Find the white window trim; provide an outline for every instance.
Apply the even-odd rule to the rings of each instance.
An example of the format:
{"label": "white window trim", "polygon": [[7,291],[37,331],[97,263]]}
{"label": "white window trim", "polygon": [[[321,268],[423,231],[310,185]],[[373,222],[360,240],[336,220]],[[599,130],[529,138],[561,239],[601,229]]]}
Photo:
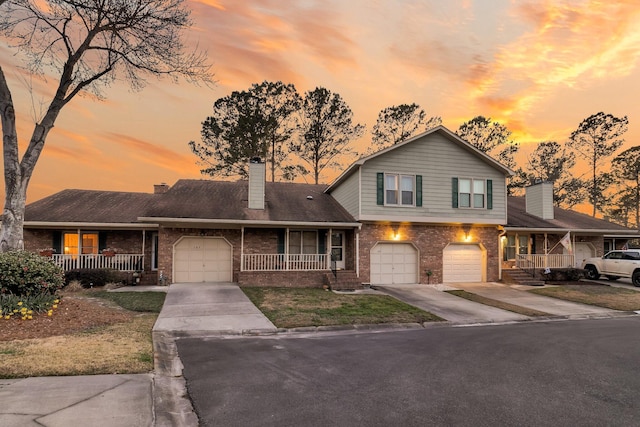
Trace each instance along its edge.
{"label": "white window trim", "polygon": [[[461,209],[487,210],[487,179],[474,178],[466,177],[458,177],[458,208]],[[484,189],[483,198],[483,207],[474,207],[474,197],[475,193],[473,192],[474,188],[474,182],[482,180]],[[463,193],[460,191],[461,187],[461,180],[470,180],[470,193]],[[470,206],[462,206],[462,194],[470,194]]]}
{"label": "white window trim", "polygon": [[[416,207],[416,174],[398,173],[384,173],[383,185],[384,201],[384,206],[395,207],[405,207],[409,208]],[[412,180],[412,204],[402,204],[402,194],[401,185],[402,177],[410,177]],[[397,177],[397,188],[396,190],[398,203],[388,203],[387,198],[387,176],[393,176]]]}

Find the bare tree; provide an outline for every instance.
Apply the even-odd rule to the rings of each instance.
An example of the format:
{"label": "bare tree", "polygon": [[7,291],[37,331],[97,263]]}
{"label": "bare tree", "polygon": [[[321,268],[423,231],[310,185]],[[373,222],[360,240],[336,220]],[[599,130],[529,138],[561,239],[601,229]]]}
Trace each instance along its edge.
{"label": "bare tree", "polygon": [[0,251],[23,248],[23,226],[27,187],[46,140],[62,109],[77,95],[85,91],[103,99],[102,89],[110,84],[118,77],[124,78],[134,90],[145,87],[145,76],[185,78],[189,81],[210,83],[212,78],[205,54],[185,50],[182,33],[191,26],[190,13],[182,0],[52,0],[35,2],[31,0],[0,0],[0,33],[4,35],[11,46],[24,54],[25,64],[33,76],[55,76],[58,80],[57,87],[42,117],[38,119],[23,157],[19,156],[15,109],[4,71],[0,66],[0,114],[2,122],[5,190],[5,200],[0,238]]}

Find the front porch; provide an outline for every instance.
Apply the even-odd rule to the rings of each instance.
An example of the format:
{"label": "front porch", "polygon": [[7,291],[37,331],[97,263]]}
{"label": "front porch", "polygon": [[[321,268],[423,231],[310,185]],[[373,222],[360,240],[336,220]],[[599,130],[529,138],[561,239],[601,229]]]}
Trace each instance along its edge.
{"label": "front porch", "polygon": [[140,271],[144,271],[144,254],[117,254],[113,255],[93,254],[52,254],[51,257],[55,263],[61,267],[66,271],[80,269],[109,269],[126,272]]}

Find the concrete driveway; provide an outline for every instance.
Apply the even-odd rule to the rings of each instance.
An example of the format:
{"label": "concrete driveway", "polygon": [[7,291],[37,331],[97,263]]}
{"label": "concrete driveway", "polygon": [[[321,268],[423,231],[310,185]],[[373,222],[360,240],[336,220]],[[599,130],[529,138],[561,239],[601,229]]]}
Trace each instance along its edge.
{"label": "concrete driveway", "polygon": [[417,284],[415,285],[402,285],[374,286],[379,290],[404,302],[434,314],[452,323],[459,324],[490,323],[502,323],[529,320],[529,317],[504,310],[470,301],[444,292],[447,289],[455,289],[448,287]]}
{"label": "concrete driveway", "polygon": [[615,315],[620,312],[615,310],[557,299],[526,292],[532,287],[524,286],[513,287],[509,285],[491,282],[485,283],[458,283],[450,286],[488,298],[548,313],[555,316],[580,317],[606,317]]}

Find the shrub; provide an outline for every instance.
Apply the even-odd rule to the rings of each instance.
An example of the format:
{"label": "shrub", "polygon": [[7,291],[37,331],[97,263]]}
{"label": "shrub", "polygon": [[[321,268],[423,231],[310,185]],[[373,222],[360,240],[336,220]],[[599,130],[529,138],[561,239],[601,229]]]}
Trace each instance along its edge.
{"label": "shrub", "polygon": [[30,295],[45,292],[52,294],[63,287],[64,283],[64,271],[49,258],[30,252],[20,250],[0,253],[0,294],[11,293],[17,295]]}
{"label": "shrub", "polygon": [[67,284],[73,281],[79,281],[83,287],[87,287],[104,286],[106,283],[115,282],[119,281],[118,273],[113,270],[107,269],[75,269],[73,270],[68,270],[65,274],[65,280]]}

